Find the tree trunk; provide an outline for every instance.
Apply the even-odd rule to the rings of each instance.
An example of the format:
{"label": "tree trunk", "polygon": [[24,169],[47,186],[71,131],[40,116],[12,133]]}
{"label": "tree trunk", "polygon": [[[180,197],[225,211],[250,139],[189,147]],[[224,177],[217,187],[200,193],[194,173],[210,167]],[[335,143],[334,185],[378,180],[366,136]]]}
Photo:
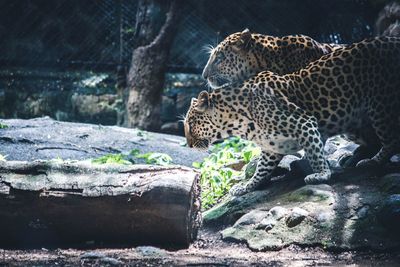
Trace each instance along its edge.
{"label": "tree trunk", "polygon": [[[137,127],[142,129],[155,131],[159,130],[161,122],[160,119],[161,97],[165,78],[166,64],[169,56],[169,52],[176,32],[183,2],[180,0],[172,0],[165,22],[158,34],[150,43],[143,45],[141,41],[140,44],[133,52],[131,65],[128,76],[128,95],[126,103],[126,123],[128,127]],[[154,28],[149,21],[138,14],[137,19],[143,19],[143,22],[137,31],[140,31],[139,35],[151,36]],[[141,4],[146,3],[151,6],[155,2],[143,0]],[[143,12],[143,7],[139,4],[138,13]],[[140,37],[148,40],[149,38]]]}
{"label": "tree trunk", "polygon": [[163,0],[139,0],[136,15],[135,34],[133,40],[134,44],[133,47],[136,48],[140,46],[145,46],[151,43],[156,36],[158,31],[161,27],[163,22],[162,19],[162,9],[161,5]]}
{"label": "tree trunk", "polygon": [[168,167],[141,165],[95,165],[87,163],[61,163],[40,161],[28,162],[9,161],[0,163],[0,247],[31,247],[81,245],[89,241],[96,246],[102,245],[143,244],[186,247],[196,236],[201,219],[199,193],[198,174],[188,168],[176,166]]}

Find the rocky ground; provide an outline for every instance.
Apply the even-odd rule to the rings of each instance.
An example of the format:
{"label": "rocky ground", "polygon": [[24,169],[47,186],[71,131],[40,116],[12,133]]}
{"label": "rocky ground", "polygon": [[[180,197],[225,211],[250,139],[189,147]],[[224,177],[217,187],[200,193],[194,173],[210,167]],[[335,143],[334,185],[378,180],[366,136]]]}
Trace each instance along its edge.
{"label": "rocky ground", "polygon": [[232,226],[225,228],[221,231],[223,240],[246,243],[251,250],[260,251],[278,250],[291,245],[316,246],[335,251],[342,250],[369,249],[379,251],[398,250],[400,246],[400,231],[398,227],[400,220],[400,174],[374,171],[358,170],[353,170],[343,173],[336,173],[331,184],[313,185],[304,185],[301,179],[285,178],[272,182],[266,189],[253,192],[243,196],[229,199],[208,211],[204,215],[204,223],[212,225],[223,223]]}
{"label": "rocky ground", "polygon": [[[94,265],[171,266],[305,266],[325,265],[400,266],[400,258],[400,169],[394,166],[378,170],[366,169],[352,169],[344,171],[338,167],[337,161],[355,148],[352,144],[332,139],[326,148],[331,165],[335,167],[334,177],[328,185],[305,185],[302,179],[301,163],[293,163],[294,157],[286,157],[284,167],[292,170],[280,179],[276,179],[258,191],[239,197],[228,197],[223,202],[204,213],[204,226],[199,235],[198,240],[187,249],[178,250],[149,247],[118,248],[105,245],[101,248],[94,248],[90,241],[78,248],[71,248],[24,250],[0,250],[0,265],[22,266],[31,265]],[[85,124],[59,122],[46,118],[28,120],[4,120],[0,121],[10,127],[0,130],[0,154],[7,155],[7,159],[16,160],[53,159],[59,157],[66,159],[83,159],[96,157],[108,153],[128,153],[131,149],[138,148],[142,152],[164,152],[172,156],[174,163],[190,166],[193,161],[200,161],[206,154],[181,146],[183,138],[128,129]]]}

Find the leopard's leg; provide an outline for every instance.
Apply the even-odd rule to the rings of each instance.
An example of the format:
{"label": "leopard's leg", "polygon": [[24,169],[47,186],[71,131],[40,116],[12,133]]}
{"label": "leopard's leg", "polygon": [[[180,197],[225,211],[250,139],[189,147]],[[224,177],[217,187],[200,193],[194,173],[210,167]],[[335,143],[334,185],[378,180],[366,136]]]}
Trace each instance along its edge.
{"label": "leopard's leg", "polygon": [[341,163],[341,167],[345,168],[349,168],[354,167],[362,160],[370,158],[376,154],[379,150],[381,146],[377,147],[378,146],[371,146],[361,145],[355,149],[352,155],[345,159],[343,163]]}
{"label": "leopard's leg", "polygon": [[371,125],[370,127],[364,127],[364,129],[359,129],[350,134],[346,136],[349,140],[359,145],[354,151],[352,156],[347,158],[343,163],[341,163],[342,167],[347,168],[356,166],[358,162],[364,159],[373,157],[381,148],[382,146],[378,138],[375,133],[375,132]]}
{"label": "leopard's leg", "polygon": [[308,184],[313,184],[324,183],[328,181],[331,176],[331,172],[327,161],[324,156],[324,143],[320,133],[318,127],[316,120],[310,119],[307,123],[303,124],[298,131],[298,139],[300,146],[304,149],[305,153],[305,157],[309,162],[311,167],[315,173],[306,176],[304,181]]}
{"label": "leopard's leg", "polygon": [[392,103],[389,98],[385,100],[383,104],[377,103],[369,112],[370,117],[372,125],[382,145],[381,149],[370,159],[361,160],[356,166],[372,166],[382,165],[388,162],[392,156],[400,151],[400,140],[398,134],[400,129],[399,124],[397,119],[398,115],[396,112],[397,110],[395,106],[389,104]]}
{"label": "leopard's leg", "polygon": [[244,184],[237,184],[230,189],[230,194],[236,196],[242,195],[255,190],[260,184],[271,178],[271,174],[276,167],[277,167],[283,156],[284,155],[277,154],[272,152],[262,151],[259,159],[257,165],[255,173],[250,180]]}

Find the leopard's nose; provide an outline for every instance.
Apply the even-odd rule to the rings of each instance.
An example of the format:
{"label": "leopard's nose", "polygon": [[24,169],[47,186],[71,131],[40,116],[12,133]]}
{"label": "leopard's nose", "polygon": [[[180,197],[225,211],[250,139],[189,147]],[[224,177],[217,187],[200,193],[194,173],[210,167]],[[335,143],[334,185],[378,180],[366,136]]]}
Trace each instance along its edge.
{"label": "leopard's nose", "polygon": [[191,140],[187,139],[187,144],[189,148],[192,148],[193,146],[193,142],[192,144]]}

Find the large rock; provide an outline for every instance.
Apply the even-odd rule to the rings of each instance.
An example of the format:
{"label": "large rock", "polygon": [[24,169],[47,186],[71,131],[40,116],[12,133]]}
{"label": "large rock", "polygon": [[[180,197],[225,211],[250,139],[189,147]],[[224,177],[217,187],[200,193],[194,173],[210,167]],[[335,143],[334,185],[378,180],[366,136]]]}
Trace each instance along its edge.
{"label": "large rock", "polygon": [[138,149],[142,153],[154,152],[165,153],[171,156],[174,164],[179,164],[191,167],[194,161],[201,161],[208,154],[205,152],[197,151],[181,145],[185,142],[184,138],[177,136],[147,132],[136,129],[131,129],[114,126],[106,126],[78,123],[61,122],[45,117],[36,119],[24,120],[17,119],[7,120],[0,120],[1,123],[8,125],[7,129],[0,129],[0,154],[7,155],[7,160],[21,160],[28,161],[40,159],[57,159],[55,158],[81,160],[90,158],[94,158],[111,153],[123,153],[128,154],[133,149]]}
{"label": "large rock", "polygon": [[[289,193],[277,194],[268,194],[266,190],[254,192],[242,197],[240,207],[231,208],[230,204],[239,200],[233,199],[220,205],[207,212],[205,216],[206,222],[234,223],[233,226],[225,228],[222,232],[223,239],[238,242],[245,242],[252,250],[277,250],[292,244],[296,244],[313,246],[317,245],[330,249],[356,249],[360,248],[381,249],[391,249],[400,247],[400,236],[396,230],[399,223],[399,207],[398,200],[393,196],[386,201],[382,208],[379,208],[387,193],[376,189],[374,178],[366,176],[350,182],[341,182],[332,186],[324,185],[311,185],[303,186]],[[284,210],[278,218],[272,218],[271,213],[278,208]],[[244,214],[236,223],[233,214]],[[271,185],[276,190],[277,186]]]}
{"label": "large rock", "polygon": [[286,225],[289,227],[294,227],[298,225],[308,216],[308,212],[306,210],[296,207],[294,208],[293,208],[289,215],[286,218]]}
{"label": "large rock", "polygon": [[400,249],[400,235],[398,231],[400,209],[399,186],[400,179],[399,169],[393,166],[380,169],[364,169],[356,168],[344,170],[339,167],[341,158],[351,154],[357,146],[338,138],[329,140],[326,152],[334,171],[330,185],[305,185],[303,179],[305,175],[293,168],[296,158],[287,158],[287,162],[283,165],[291,171],[279,180],[273,180],[266,188],[238,197],[231,197],[204,213],[204,223],[209,226],[226,225],[221,233],[224,240],[245,243],[254,251],[277,250],[295,243],[302,246],[320,246],[324,248],[336,250],[363,249]]}

